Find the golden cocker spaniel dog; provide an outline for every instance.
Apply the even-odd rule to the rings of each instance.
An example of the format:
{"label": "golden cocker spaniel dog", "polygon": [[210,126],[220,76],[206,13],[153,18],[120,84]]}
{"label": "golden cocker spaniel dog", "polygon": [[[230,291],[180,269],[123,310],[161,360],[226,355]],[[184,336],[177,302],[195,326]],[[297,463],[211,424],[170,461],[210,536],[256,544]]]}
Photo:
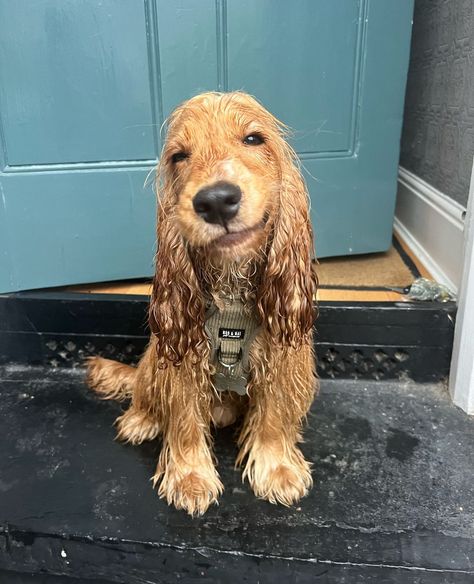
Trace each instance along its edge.
{"label": "golden cocker spaniel dog", "polygon": [[212,449],[211,425],[226,426],[242,416],[237,464],[244,466],[243,477],[248,479],[255,495],[273,503],[292,504],[305,495],[312,484],[310,467],[297,445],[301,438],[301,428],[317,388],[312,339],[316,277],[312,268],[313,248],[307,192],[292,150],[285,140],[283,125],[248,94],[234,93],[204,93],[180,105],[169,118],[168,132],[157,174],[158,204],[158,252],[149,312],[150,344],[136,368],[94,356],[88,363],[88,384],[105,399],[132,399],[128,408],[117,421],[119,439],[135,444],[162,436],[162,448],[153,480],[162,498],[193,515],[203,514],[223,491]]}

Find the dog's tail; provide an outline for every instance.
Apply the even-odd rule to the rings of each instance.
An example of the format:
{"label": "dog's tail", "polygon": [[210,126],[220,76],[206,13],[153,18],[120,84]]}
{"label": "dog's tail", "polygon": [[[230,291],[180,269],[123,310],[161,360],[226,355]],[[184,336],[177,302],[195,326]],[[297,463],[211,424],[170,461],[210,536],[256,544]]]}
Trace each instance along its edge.
{"label": "dog's tail", "polygon": [[87,359],[87,382],[90,388],[94,390],[102,399],[107,399],[121,401],[131,398],[137,369],[131,366],[107,359],[99,357],[91,357]]}

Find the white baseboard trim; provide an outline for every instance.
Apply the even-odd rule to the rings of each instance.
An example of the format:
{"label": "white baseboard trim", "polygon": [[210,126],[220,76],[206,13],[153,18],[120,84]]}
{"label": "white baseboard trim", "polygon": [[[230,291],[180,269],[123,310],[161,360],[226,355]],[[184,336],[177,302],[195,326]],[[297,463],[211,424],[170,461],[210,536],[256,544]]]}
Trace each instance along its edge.
{"label": "white baseboard trim", "polygon": [[458,290],[458,285],[449,278],[444,270],[441,269],[438,263],[434,260],[432,255],[427,251],[397,217],[394,218],[394,231],[402,239],[430,273],[436,281],[447,286],[452,293],[457,294]]}
{"label": "white baseboard trim", "polygon": [[396,233],[403,239],[413,252],[421,261],[437,281],[445,285],[453,292],[457,294],[461,279],[463,264],[464,218],[465,208],[408,170],[400,166],[398,178],[398,189],[394,228]]}

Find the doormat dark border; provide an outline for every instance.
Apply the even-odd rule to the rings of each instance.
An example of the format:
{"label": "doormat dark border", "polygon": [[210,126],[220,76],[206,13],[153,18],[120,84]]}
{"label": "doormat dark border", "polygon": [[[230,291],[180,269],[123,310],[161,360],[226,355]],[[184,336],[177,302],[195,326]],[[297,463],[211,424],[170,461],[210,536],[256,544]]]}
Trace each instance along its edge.
{"label": "doormat dark border", "polygon": [[[445,303],[333,302],[320,302],[315,339],[319,375],[324,378],[396,379],[410,378],[419,381],[430,381],[443,379],[448,376],[452,347],[456,306],[454,302]],[[86,357],[97,354],[131,364],[136,363],[146,346],[148,339],[146,320],[148,297],[135,295],[60,293],[55,292],[24,292],[0,296],[0,364],[47,365],[54,367],[81,367]]]}

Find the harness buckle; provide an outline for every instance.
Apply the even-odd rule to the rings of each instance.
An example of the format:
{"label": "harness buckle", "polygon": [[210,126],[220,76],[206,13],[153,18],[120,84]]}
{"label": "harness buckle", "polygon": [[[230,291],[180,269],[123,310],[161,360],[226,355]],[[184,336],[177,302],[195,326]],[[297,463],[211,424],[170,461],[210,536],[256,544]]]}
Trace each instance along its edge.
{"label": "harness buckle", "polygon": [[231,363],[227,363],[222,359],[221,346],[220,344],[217,350],[217,359],[220,365],[225,368],[228,372],[230,374],[232,373],[234,369],[242,359],[243,355],[242,347],[241,349],[240,347],[239,352],[235,361]]}

